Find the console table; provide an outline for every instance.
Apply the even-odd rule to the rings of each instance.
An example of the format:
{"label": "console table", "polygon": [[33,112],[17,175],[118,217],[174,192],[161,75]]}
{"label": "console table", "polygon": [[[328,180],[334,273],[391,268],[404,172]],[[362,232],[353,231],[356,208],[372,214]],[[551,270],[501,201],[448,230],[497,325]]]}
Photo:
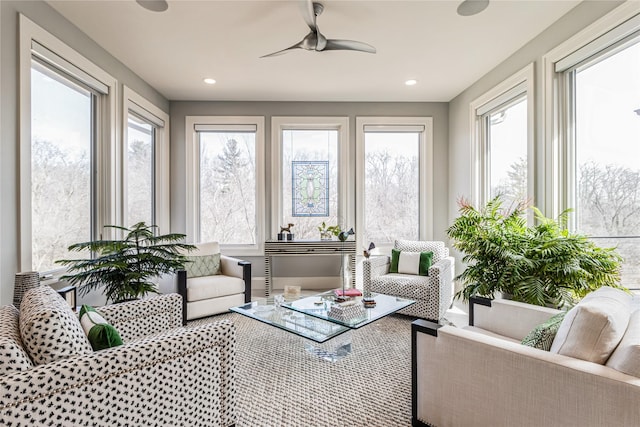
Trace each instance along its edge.
{"label": "console table", "polygon": [[350,275],[351,288],[355,288],[355,272],[356,244],[354,240],[348,240],[344,242],[333,240],[293,240],[289,241],[275,240],[267,240],[265,243],[265,296],[268,297],[272,294],[272,274],[271,269],[272,261],[272,257],[279,256],[297,256],[320,255],[338,255],[348,259],[351,274]]}

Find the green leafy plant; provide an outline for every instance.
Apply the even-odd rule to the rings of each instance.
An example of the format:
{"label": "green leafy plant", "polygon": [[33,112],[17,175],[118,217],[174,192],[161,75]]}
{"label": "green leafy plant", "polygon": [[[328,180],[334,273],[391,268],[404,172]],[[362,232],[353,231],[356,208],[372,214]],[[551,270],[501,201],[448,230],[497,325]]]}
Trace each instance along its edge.
{"label": "green leafy plant", "polygon": [[68,267],[68,273],[60,278],[78,287],[79,293],[84,296],[91,290],[102,289],[108,301],[115,302],[139,298],[149,293],[158,293],[155,285],[151,280],[164,274],[174,272],[183,268],[187,258],[181,253],[195,249],[193,245],[180,243],[186,235],[176,233],[157,236],[154,235],[155,224],[150,226],[141,221],[129,228],[110,225],[104,227],[121,230],[124,236],[122,239],[90,241],[71,245],[68,251],[77,252],[91,252],[95,257],[84,259],[64,259],[55,262]]}
{"label": "green leafy plant", "polygon": [[446,232],[452,240],[453,246],[464,254],[463,260],[468,266],[457,278],[465,286],[456,296],[465,299],[476,295],[492,297],[498,292],[509,294],[514,300],[532,304],[559,307],[566,304],[571,305],[591,291],[603,286],[622,288],[619,283],[622,257],[612,248],[601,248],[594,244],[587,236],[569,232],[566,228],[569,211],[563,212],[557,220],[546,217],[533,206],[536,222],[536,226],[527,226],[526,219],[527,206],[522,202],[509,210],[503,210],[500,198],[496,197],[480,210],[464,201],[460,202],[460,215]]}
{"label": "green leafy plant", "polygon": [[327,232],[337,237],[341,232],[342,231],[339,225],[327,226],[325,222],[322,222],[320,226],[318,226],[318,230],[322,233]]}

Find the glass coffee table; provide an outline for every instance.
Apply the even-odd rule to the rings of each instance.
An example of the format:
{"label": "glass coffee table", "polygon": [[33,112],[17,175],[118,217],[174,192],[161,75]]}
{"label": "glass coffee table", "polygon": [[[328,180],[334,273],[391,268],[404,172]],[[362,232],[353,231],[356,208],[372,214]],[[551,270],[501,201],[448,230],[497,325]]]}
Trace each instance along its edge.
{"label": "glass coffee table", "polygon": [[[266,301],[253,302],[231,308],[232,311],[297,335],[306,339],[304,346],[307,351],[316,356],[329,361],[337,361],[351,353],[351,330],[359,328],[408,306],[416,301],[380,294],[370,294],[376,300],[376,307],[370,308],[354,307],[356,312],[354,316],[336,318],[331,307],[337,303],[333,291],[329,291],[317,295],[275,305],[272,298]],[[352,306],[362,305],[361,297],[356,297],[351,301]]]}

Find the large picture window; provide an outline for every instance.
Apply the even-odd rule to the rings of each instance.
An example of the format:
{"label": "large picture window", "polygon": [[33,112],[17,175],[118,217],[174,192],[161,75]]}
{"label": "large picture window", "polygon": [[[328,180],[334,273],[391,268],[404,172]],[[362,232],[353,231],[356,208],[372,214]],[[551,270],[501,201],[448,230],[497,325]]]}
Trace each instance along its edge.
{"label": "large picture window", "polygon": [[54,261],[76,255],[68,253],[67,247],[74,243],[100,238],[103,224],[113,224],[118,218],[115,208],[117,195],[115,165],[115,133],[113,125],[115,116],[115,99],[112,95],[116,84],[115,79],[24,16],[20,15],[20,96],[22,100],[20,112],[21,123],[20,128],[20,268],[24,271],[34,270],[46,274],[62,269]]}
{"label": "large picture window", "polygon": [[228,252],[246,255],[259,253],[262,247],[263,236],[264,188],[263,160],[264,152],[264,119],[260,117],[187,117],[187,125],[190,136],[190,163],[194,165],[191,177],[189,206],[192,208],[188,233],[194,242],[218,241]]}
{"label": "large picture window", "polygon": [[624,259],[622,271],[622,285],[634,288],[640,287],[640,161],[640,97],[640,20],[636,20],[637,32],[618,40],[610,40],[608,45],[604,46],[596,40],[584,49],[598,45],[587,58],[574,57],[575,61],[566,60],[555,65],[564,90],[562,102],[567,124],[566,131],[563,135],[565,162],[561,166],[567,177],[563,191],[566,207],[576,210],[571,225],[576,231],[586,234],[600,246],[615,247]]}
{"label": "large picture window", "polygon": [[432,236],[432,126],[430,118],[392,118],[358,117],[356,121],[357,133],[357,202],[359,238],[362,245],[372,242],[378,247],[392,246],[395,239],[425,240]]}
{"label": "large picture window", "polygon": [[272,239],[278,232],[280,226],[294,225],[291,231],[297,239],[319,239],[318,226],[323,222],[328,225],[338,225],[344,229],[354,226],[352,220],[348,215],[346,203],[346,174],[344,170],[346,160],[347,132],[348,122],[346,118],[321,118],[273,117],[272,122],[273,159],[272,164],[273,187],[273,212]]}

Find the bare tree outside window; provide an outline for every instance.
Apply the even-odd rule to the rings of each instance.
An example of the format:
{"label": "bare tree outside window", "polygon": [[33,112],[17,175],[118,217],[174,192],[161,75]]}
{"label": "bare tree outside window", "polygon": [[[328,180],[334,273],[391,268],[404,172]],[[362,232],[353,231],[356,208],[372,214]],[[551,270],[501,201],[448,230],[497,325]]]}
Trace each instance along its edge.
{"label": "bare tree outside window", "polygon": [[154,193],[155,189],[154,178],[154,126],[130,114],[128,126],[127,165],[127,225],[143,222],[150,225],[155,223],[154,206]]}
{"label": "bare tree outside window", "polygon": [[38,64],[33,65],[31,75],[31,130],[32,134],[31,151],[31,192],[32,268],[36,271],[44,272],[59,268],[53,261],[71,256],[66,248],[76,242],[90,240],[92,211],[91,200],[92,94],[73,82]]}
{"label": "bare tree outside window", "polygon": [[587,64],[575,70],[576,140],[576,160],[577,170],[575,196],[576,200],[577,230],[593,238],[599,246],[615,246],[624,259],[622,271],[622,285],[634,288],[640,287],[640,117],[634,111],[640,107],[640,42],[615,53]]}
{"label": "bare tree outside window", "polygon": [[365,132],[365,176],[364,213],[365,227],[363,241],[379,244],[392,242],[396,239],[419,239],[419,154],[420,132]]}
{"label": "bare tree outside window", "polygon": [[256,141],[255,132],[199,132],[200,148],[200,241],[217,241],[223,244],[256,244],[256,221],[255,198],[256,192],[255,147]]}

